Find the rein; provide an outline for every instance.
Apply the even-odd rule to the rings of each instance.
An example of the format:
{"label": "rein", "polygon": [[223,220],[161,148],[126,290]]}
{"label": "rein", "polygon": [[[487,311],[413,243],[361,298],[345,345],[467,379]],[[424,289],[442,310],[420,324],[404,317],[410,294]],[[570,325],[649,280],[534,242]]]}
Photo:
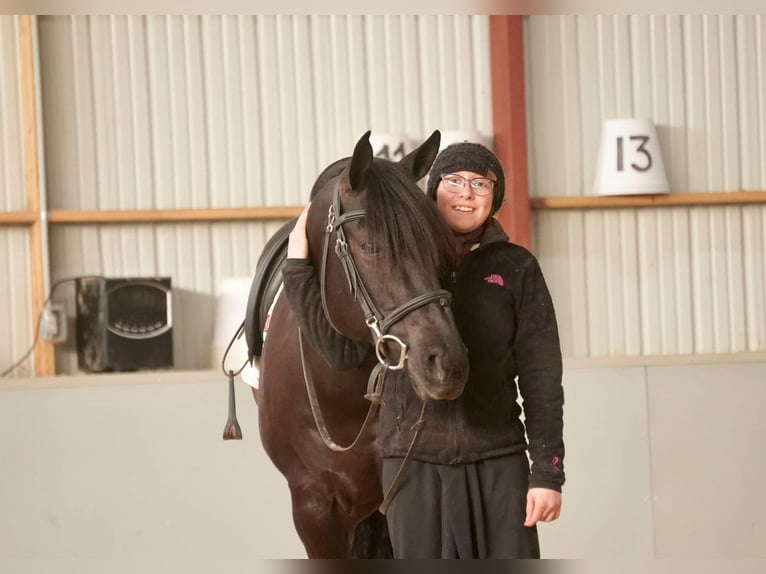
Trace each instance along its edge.
{"label": "rein", "polygon": [[[351,443],[346,446],[339,446],[330,435],[319,405],[315,386],[306,362],[303,345],[303,336],[299,327],[298,332],[301,364],[312,414],[318,431],[326,446],[335,452],[345,452],[351,450],[356,444],[369,426],[383,401],[382,396],[385,383],[385,378],[389,368],[382,363],[378,363],[373,369],[368,380],[368,391],[365,398],[371,401],[367,414],[356,436]],[[398,488],[406,469],[409,465],[422,428],[425,423],[424,414],[427,403],[423,400],[419,418],[411,428],[415,431],[403,461],[383,500],[379,506],[379,512],[385,514]]]}
{"label": "rein", "polygon": [[352,449],[357,443],[366,430],[383,401],[382,396],[387,369],[383,368],[381,364],[376,365],[371,372],[368,382],[368,392],[364,397],[371,401],[367,414],[357,435],[348,446],[339,446],[330,435],[319,405],[315,386],[307,364],[305,358],[302,333],[299,328],[299,344],[301,361],[308,397],[317,428],[327,447],[336,452],[344,452]]}
{"label": "rein", "polygon": [[[341,213],[340,192],[337,186],[332,203],[329,208],[322,253],[322,262],[320,276],[320,290],[323,309],[325,316],[335,330],[340,332],[332,321],[327,305],[326,288],[326,271],[331,233],[336,233],[335,252],[342,264],[350,291],[362,309],[366,324],[372,334],[378,363],[371,372],[365,396],[371,403],[361,427],[353,441],[346,446],[339,445],[331,438],[319,406],[315,386],[305,359],[302,332],[298,332],[302,367],[310,405],[317,429],[327,447],[336,452],[344,452],[353,448],[369,426],[383,401],[382,396],[388,370],[404,370],[409,346],[398,337],[387,333],[392,325],[414,310],[436,301],[445,308],[451,303],[451,294],[445,290],[435,290],[417,296],[396,308],[387,316],[383,316],[374,303],[355,263],[343,229],[343,224],[365,217],[365,210],[357,210]],[[380,513],[385,513],[398,488],[405,470],[409,465],[425,421],[423,417],[427,402],[423,401],[419,418],[412,428],[415,432],[402,464],[379,508]],[[387,341],[399,346],[399,358],[394,364],[386,357],[384,346]]]}

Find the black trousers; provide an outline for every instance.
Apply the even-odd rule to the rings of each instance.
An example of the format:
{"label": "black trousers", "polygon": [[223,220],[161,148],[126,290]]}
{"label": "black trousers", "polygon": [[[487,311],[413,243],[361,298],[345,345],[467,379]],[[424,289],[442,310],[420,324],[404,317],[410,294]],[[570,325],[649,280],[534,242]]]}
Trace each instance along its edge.
{"label": "black trousers", "polygon": [[[467,464],[441,465],[412,461],[405,474],[386,515],[395,558],[539,558],[540,554],[537,528],[524,527],[529,471],[528,461],[525,454],[521,453]],[[402,464],[402,458],[384,458],[383,463],[383,485],[386,492]]]}

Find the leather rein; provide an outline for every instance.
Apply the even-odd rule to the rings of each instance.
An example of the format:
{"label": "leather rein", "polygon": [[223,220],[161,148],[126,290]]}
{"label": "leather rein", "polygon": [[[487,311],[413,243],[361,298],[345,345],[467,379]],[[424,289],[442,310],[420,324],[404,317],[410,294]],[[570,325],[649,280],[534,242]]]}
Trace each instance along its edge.
{"label": "leather rein", "polygon": [[[451,300],[451,294],[445,290],[435,290],[417,296],[398,307],[387,316],[383,316],[374,303],[356,265],[343,229],[343,224],[365,217],[365,209],[341,213],[340,188],[336,187],[332,203],[329,208],[323,246],[320,280],[321,299],[325,316],[335,330],[339,331],[331,319],[326,300],[326,271],[331,235],[336,233],[335,252],[342,264],[351,294],[360,305],[374,341],[376,356],[378,360],[369,377],[365,396],[370,402],[369,409],[360,429],[352,442],[345,446],[339,445],[331,438],[319,406],[315,386],[305,359],[302,334],[299,328],[299,341],[302,367],[311,409],[319,433],[327,447],[336,452],[348,451],[354,447],[370,424],[383,401],[382,396],[388,370],[401,370],[405,368],[408,345],[398,337],[387,333],[390,327],[409,313],[435,301],[446,308]],[[423,426],[426,401],[423,402],[419,418],[412,428],[415,432],[403,462],[379,509],[384,514],[393,497],[411,457]],[[386,341],[398,345],[399,353],[397,361],[393,362],[386,356],[385,347]]]}

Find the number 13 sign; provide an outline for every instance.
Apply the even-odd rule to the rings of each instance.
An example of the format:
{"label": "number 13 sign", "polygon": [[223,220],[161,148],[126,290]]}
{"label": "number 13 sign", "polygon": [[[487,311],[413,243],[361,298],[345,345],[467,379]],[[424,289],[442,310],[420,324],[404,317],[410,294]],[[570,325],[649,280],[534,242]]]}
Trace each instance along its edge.
{"label": "number 13 sign", "polygon": [[597,195],[618,195],[668,193],[669,187],[661,155],[655,127],[651,121],[636,119],[610,119],[605,122],[602,130],[594,190]]}

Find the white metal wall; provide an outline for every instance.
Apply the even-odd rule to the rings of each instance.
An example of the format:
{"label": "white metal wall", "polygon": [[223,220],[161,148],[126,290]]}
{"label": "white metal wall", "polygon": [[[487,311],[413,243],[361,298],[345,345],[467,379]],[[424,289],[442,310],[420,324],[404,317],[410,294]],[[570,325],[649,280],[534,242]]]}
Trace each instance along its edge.
{"label": "white metal wall", "polygon": [[[302,205],[317,174],[327,164],[350,153],[363,131],[398,133],[420,141],[435,129],[492,132],[488,16],[76,16],[39,18],[48,203],[50,209],[130,209]],[[51,228],[52,279],[91,274],[114,276],[170,274],[181,310],[175,315],[176,366],[187,368],[207,367],[212,330],[213,298],[221,277],[251,276],[264,242],[282,222],[229,224],[55,225]],[[59,372],[76,370],[72,339],[56,353]],[[62,288],[73,316],[72,295]]]}
{"label": "white metal wall", "polygon": [[[591,195],[602,121],[614,117],[650,118],[655,122],[672,192],[766,190],[766,20],[759,16],[532,16],[526,21],[531,196]],[[546,272],[558,311],[565,356],[576,357],[709,353],[766,352],[766,206],[742,206],[540,211],[533,216],[534,247]]]}
{"label": "white metal wall", "polygon": [[[20,79],[18,27],[14,16],[0,16],[0,211],[18,211],[26,209],[26,193],[25,189],[21,89]],[[29,232],[25,226],[0,226],[0,313],[0,320],[6,329],[4,343],[0,345],[0,373],[23,355],[31,345],[33,334],[31,320],[31,278],[29,266]],[[18,376],[30,375],[34,366],[31,360],[26,360],[17,371]]]}
{"label": "white metal wall", "polygon": [[316,174],[328,163],[349,152],[364,130],[401,133],[421,139],[437,128],[492,130],[487,17],[238,16],[218,17],[168,16],[77,16],[40,18],[40,28],[50,208],[94,209],[295,205],[303,202]]}
{"label": "white metal wall", "polygon": [[26,209],[26,196],[24,187],[21,90],[20,86],[19,47],[18,31],[14,16],[0,16],[0,76],[3,80],[0,84],[0,187],[0,208],[5,211]]}

